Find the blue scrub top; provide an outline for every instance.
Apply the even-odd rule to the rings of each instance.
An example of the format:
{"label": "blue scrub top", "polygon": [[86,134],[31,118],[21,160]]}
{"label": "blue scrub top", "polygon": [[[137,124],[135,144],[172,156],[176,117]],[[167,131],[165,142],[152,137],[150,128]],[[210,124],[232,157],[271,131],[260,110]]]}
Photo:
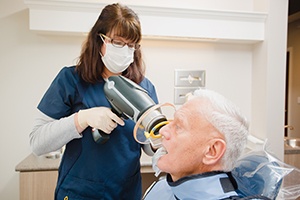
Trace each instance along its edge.
{"label": "blue scrub top", "polygon": [[[63,199],[67,197],[70,199],[80,200],[103,199],[107,200],[124,199],[136,200],[141,199],[141,184],[140,165],[141,145],[134,140],[133,133],[134,122],[130,120],[125,120],[125,126],[119,126],[113,130],[108,141],[104,144],[98,144],[93,140],[90,126],[83,133],[83,137],[79,139],[74,139],[67,144],[59,169],[59,175],[55,195],[55,199]],[[99,106],[111,107],[105,96],[103,91],[104,81],[94,84],[89,84],[83,81],[75,71],[75,66],[71,67],[64,67],[56,77],[43,97],[38,107],[39,110],[48,116],[57,119],[69,116],[81,109],[89,108]],[[139,85],[148,91],[148,95],[158,104],[155,88],[151,82],[145,78]]]}

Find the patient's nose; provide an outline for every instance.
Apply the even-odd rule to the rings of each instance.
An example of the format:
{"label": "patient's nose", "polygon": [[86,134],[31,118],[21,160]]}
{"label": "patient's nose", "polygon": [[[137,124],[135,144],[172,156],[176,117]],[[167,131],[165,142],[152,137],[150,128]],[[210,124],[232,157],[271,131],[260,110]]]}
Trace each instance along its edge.
{"label": "patient's nose", "polygon": [[169,138],[170,140],[170,125],[168,124],[164,126],[160,129],[159,133],[163,138],[168,140]]}

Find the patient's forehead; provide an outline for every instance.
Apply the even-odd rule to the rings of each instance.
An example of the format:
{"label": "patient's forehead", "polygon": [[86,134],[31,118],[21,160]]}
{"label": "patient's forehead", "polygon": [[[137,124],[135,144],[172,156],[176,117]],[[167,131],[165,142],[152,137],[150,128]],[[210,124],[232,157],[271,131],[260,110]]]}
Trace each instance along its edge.
{"label": "patient's forehead", "polygon": [[175,119],[179,120],[186,123],[195,123],[195,121],[199,120],[200,117],[201,119],[201,114],[200,112],[199,105],[201,105],[199,101],[200,100],[190,100],[190,101],[185,103],[182,107],[175,112]]}
{"label": "patient's forehead", "polygon": [[191,111],[195,111],[199,112],[199,111],[203,110],[203,108],[208,106],[209,105],[209,101],[206,99],[201,97],[195,96],[193,96],[193,97],[189,99],[189,100],[185,102],[181,108],[190,110]]}

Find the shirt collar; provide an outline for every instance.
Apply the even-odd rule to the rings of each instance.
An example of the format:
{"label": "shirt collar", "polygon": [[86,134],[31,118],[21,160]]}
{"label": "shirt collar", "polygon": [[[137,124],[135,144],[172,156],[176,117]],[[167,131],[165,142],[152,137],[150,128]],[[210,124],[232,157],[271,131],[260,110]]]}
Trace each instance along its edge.
{"label": "shirt collar", "polygon": [[237,185],[235,181],[232,177],[230,173],[227,173],[219,171],[215,171],[213,172],[209,172],[201,174],[193,175],[184,177],[174,182],[169,174],[167,176],[167,182],[171,189],[177,199],[199,199],[199,198],[208,200],[211,199],[220,199],[225,198],[231,196],[237,196],[237,193],[234,191],[237,189]]}

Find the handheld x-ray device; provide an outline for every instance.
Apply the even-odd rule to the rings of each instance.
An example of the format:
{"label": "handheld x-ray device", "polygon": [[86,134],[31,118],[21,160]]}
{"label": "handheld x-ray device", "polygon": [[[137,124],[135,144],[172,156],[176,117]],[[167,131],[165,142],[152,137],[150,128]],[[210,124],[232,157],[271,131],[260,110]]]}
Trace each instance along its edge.
{"label": "handheld x-ray device", "polygon": [[[104,92],[108,100],[112,106],[112,111],[120,117],[124,119],[129,119],[133,120],[136,124],[134,130],[134,137],[137,142],[144,144],[150,143],[155,146],[156,142],[155,141],[160,138],[159,131],[161,127],[168,123],[166,116],[161,112],[160,107],[163,106],[174,106],[170,104],[162,104],[164,105],[157,104],[151,99],[146,90],[141,87],[132,81],[122,76],[110,76],[106,81],[104,88]],[[102,143],[106,142],[109,138],[109,134],[106,134],[99,130],[93,131],[93,136],[94,140],[98,143]]]}

